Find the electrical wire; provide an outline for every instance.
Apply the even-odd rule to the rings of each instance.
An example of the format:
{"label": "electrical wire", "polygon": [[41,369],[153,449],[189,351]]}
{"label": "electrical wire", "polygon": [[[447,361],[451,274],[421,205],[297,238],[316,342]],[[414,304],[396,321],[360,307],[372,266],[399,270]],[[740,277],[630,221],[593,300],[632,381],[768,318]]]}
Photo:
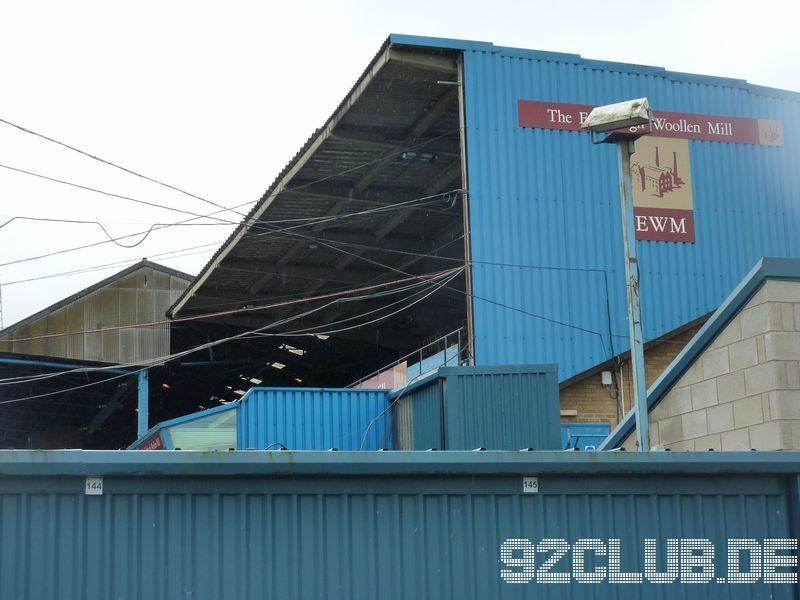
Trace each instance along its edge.
{"label": "electrical wire", "polygon": [[[0,284],[2,287],[54,278],[76,274],[83,274],[97,271],[101,271],[124,266],[128,266],[138,263],[142,259],[127,259],[129,260],[120,261],[78,269],[49,274],[30,278],[5,282]],[[148,256],[148,259],[153,258],[162,258],[162,260],[169,260],[205,253],[219,246],[219,242],[189,247]],[[187,252],[191,250],[196,250],[202,248],[206,249],[195,252]],[[168,256],[174,254],[176,256]]]}
{"label": "electrical wire", "polygon": [[[369,325],[388,318],[408,309],[422,301],[440,289],[442,285],[434,281],[421,283],[433,289],[416,292],[400,300],[373,310],[365,312],[356,317],[339,320],[327,325],[333,326],[385,310],[392,306],[408,302],[408,304],[397,310],[364,323],[349,327],[336,330],[337,332],[350,330]],[[119,370],[120,364],[106,367],[80,367],[75,369],[32,376],[23,376],[0,380],[0,385],[12,385],[24,383],[30,383],[69,374],[84,373],[111,370]],[[187,350],[150,360],[149,362],[166,362],[208,348],[208,343]],[[280,324],[305,317],[312,313],[334,305],[338,301],[334,301],[322,307],[313,309],[296,316],[276,322]],[[318,335],[323,332],[309,333],[309,329],[292,332],[274,334],[274,337],[282,337]],[[235,337],[239,339],[247,339],[272,335],[261,332],[260,328],[251,332],[244,332]],[[381,294],[371,294],[366,296],[344,300],[358,301],[375,297]],[[142,369],[138,369],[122,375],[126,376],[137,373]],[[96,383],[100,384],[114,378],[109,378]],[[136,365],[127,365],[122,367],[141,366],[140,362]],[[392,290],[393,295],[401,290]]]}
{"label": "electrical wire", "polygon": [[[528,311],[470,293],[466,291],[453,288],[447,288],[465,295],[470,295],[473,299],[477,299],[511,310],[548,322],[599,336],[605,353],[604,333],[556,319]],[[329,243],[325,240],[318,239],[314,239],[315,242],[337,251],[386,269],[408,276],[410,273],[356,253],[345,250]],[[293,235],[303,238],[308,238],[308,236],[294,232]]]}
{"label": "electrical wire", "polygon": [[[140,362],[135,366],[139,367],[127,373],[116,375],[97,382],[91,382],[77,386],[30,396],[0,401],[0,405],[16,403],[73,391],[105,383],[109,381],[138,374],[153,365],[172,360],[237,339],[302,318],[331,306],[339,302],[338,298],[322,306],[314,308],[297,315],[268,324],[252,330],[210,342],[179,352],[145,361],[145,367]],[[92,371],[94,372],[120,368],[120,364],[109,367],[81,368],[68,371],[60,374]],[[407,308],[423,300],[423,298],[411,304]]]}
{"label": "electrical wire", "polygon": [[[326,307],[344,301],[362,300],[389,294],[395,294],[412,288],[413,286],[407,286],[398,290],[384,291],[354,298],[347,298],[347,294],[364,292],[396,283],[405,283],[410,279],[403,279],[347,290],[343,292],[329,293],[301,299],[307,302],[323,299],[334,299],[324,305],[299,314],[250,331],[238,334],[229,339],[237,339],[273,327],[305,317]],[[25,378],[26,382],[49,378],[62,375],[83,372],[113,371],[122,368],[136,367],[141,366],[142,362],[98,367],[80,367],[68,370]],[[177,353],[149,359],[145,363],[149,365],[161,363],[209,347],[208,345],[203,345]],[[81,332],[71,332],[63,334],[44,334],[47,335],[74,335],[82,333],[98,333],[104,331],[142,327],[171,322],[167,320],[152,323],[113,327]],[[420,280],[421,285],[460,272],[463,268],[456,268],[426,276],[417,276],[413,278]],[[12,383],[21,383],[22,377],[0,379],[0,385],[8,385]],[[288,304],[297,304],[296,300],[274,305],[278,307]],[[29,341],[28,339],[18,339],[16,340],[0,340],[0,342]]]}
{"label": "electrical wire", "polygon": [[[201,201],[226,211],[234,212],[243,216],[234,209],[239,207],[228,208],[217,203],[173,185],[135,171],[43,134],[39,133],[0,117],[0,122],[15,128],[26,133],[40,138],[63,147],[104,164],[108,165],[140,178]],[[433,142],[459,132],[462,128],[457,128],[423,141],[415,145],[401,148],[375,159],[354,166],[305,184],[281,191],[292,191],[305,188],[316,183],[320,183],[364,168],[380,162],[393,155],[398,155],[421,148]],[[262,198],[261,203],[278,194],[272,194],[271,196]]]}
{"label": "electrical wire", "polygon": [[[425,294],[422,301],[462,274],[465,268],[460,268],[452,275],[448,277],[444,283],[440,284],[433,280],[431,284],[424,283],[430,287],[435,288],[431,293],[425,293],[429,290],[424,290],[411,296],[369,311],[363,312],[356,316],[338,320],[331,323],[285,333],[281,332],[272,334],[266,333],[260,333],[256,336],[263,337],[307,337],[310,335],[333,335],[375,323],[400,313],[421,301],[415,301],[399,310],[364,323],[360,323],[354,326],[337,329],[324,329],[329,326],[359,319],[365,316],[379,312],[397,304],[405,302],[417,295]],[[393,290],[390,292],[384,292],[383,296],[397,293]],[[345,298],[345,302],[350,301]]]}
{"label": "electrical wire", "polygon": [[[15,172],[31,176],[52,182],[87,191],[152,207],[193,216],[196,218],[215,218],[194,212],[144,200],[103,190],[38,173],[24,169],[0,163],[0,167]],[[225,212],[231,209],[224,209],[216,212]]]}
{"label": "electrical wire", "polygon": [[[396,397],[377,415],[368,423],[364,431],[359,447],[359,451],[362,451],[365,444],[370,429],[385,413],[392,409],[395,404],[402,398],[412,384],[430,374],[428,373],[419,372],[421,373],[412,379],[408,380]],[[445,362],[440,367],[446,366],[450,359],[445,356]],[[459,351],[455,354],[456,358],[460,357]]]}
{"label": "electrical wire", "polygon": [[227,210],[231,210],[221,205],[201,197],[159,180],[137,172],[73,146],[4,119],[0,117],[0,122],[15,128],[26,133],[40,138],[63,147],[99,162],[113,167],[127,173],[178,192],[188,196],[202,201],[221,209]]}
{"label": "electrical wire", "polygon": [[[225,210],[231,210],[221,206],[221,205],[171,185],[141,174],[121,166],[59,141],[16,124],[4,119],[0,118],[0,122],[4,123],[25,132],[47,140],[114,167],[152,182],[189,196],[198,199]],[[532,317],[587,333],[600,336],[601,345],[605,346],[603,338],[607,334],[541,315],[489,299],[472,294],[473,298],[494,304],[503,308],[513,310]],[[260,204],[263,204],[266,200],[286,191],[291,191],[312,185],[312,184],[322,182],[334,177],[343,175],[381,161],[395,153],[390,153],[385,156],[367,162],[344,170],[339,173],[324,177],[314,182],[307,183],[292,189],[281,190],[261,199]],[[416,146],[397,150],[397,154],[420,147],[421,147],[439,138],[448,136],[460,130],[456,129],[426,141]],[[41,175],[0,164],[0,166],[27,173],[35,176],[40,177]],[[562,270],[591,271],[596,271],[592,269],[577,269],[565,268]],[[73,186],[73,184],[52,178],[44,177],[46,178]],[[625,336],[614,335],[609,332],[609,338],[616,337],[624,338]],[[365,258],[354,253],[347,253],[358,258],[363,259]],[[398,272],[406,274],[402,271],[397,269],[392,269]],[[466,294],[468,293],[461,290],[454,290]],[[243,226],[247,227],[248,223],[242,223]],[[5,266],[10,263],[0,264],[0,266]],[[334,247],[326,244],[330,249]],[[613,344],[611,351],[613,356]],[[375,261],[369,261],[379,264]]]}
{"label": "electrical wire", "polygon": [[[19,220],[23,220],[39,222],[75,224],[93,224],[98,226],[110,241],[123,248],[134,248],[144,242],[157,225],[166,225],[161,223],[154,223],[142,234],[142,238],[139,241],[129,245],[121,243],[109,233],[105,226],[100,221],[67,219],[47,218],[20,216],[15,216],[0,225],[0,229],[14,221]],[[195,226],[230,225],[227,223],[174,223],[169,226]]]}
{"label": "electrical wire", "polygon": [[293,300],[263,305],[245,307],[170,319],[163,319],[145,323],[104,327],[74,332],[53,333],[6,340],[0,340],[0,343],[6,343],[28,341],[58,337],[131,329],[197,320],[208,319],[242,313],[272,309],[307,302],[341,296],[347,293],[365,291],[415,279],[423,279],[435,277],[444,274],[448,274],[460,268],[456,268],[425,275],[410,275],[406,278],[378,283],[347,290],[343,292],[332,292],[310,297],[304,297]]}
{"label": "electrical wire", "polygon": [[[253,234],[253,237],[268,235],[274,235],[309,225],[318,225],[324,223],[334,222],[355,217],[408,207],[409,204],[429,201],[434,202],[436,198],[454,192],[452,190],[447,192],[424,196],[357,212],[309,218],[302,223],[281,229],[265,228],[272,225],[272,222],[253,221],[251,227],[255,226],[261,233]],[[0,267],[23,263],[81,250],[102,245],[111,241],[116,241],[142,235],[151,231],[155,231],[178,225],[183,225],[197,219],[211,216],[217,213],[211,213],[207,215],[199,215],[179,222],[163,224],[155,224],[147,230],[121,236],[109,240],[105,240],[51,252],[44,254],[0,263]],[[218,219],[225,225],[238,225],[234,222]]]}

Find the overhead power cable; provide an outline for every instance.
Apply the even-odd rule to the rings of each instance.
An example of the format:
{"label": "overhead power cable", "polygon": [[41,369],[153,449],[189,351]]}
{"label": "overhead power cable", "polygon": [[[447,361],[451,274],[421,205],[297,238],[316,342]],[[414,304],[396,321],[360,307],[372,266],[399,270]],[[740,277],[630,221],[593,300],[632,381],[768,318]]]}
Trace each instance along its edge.
{"label": "overhead power cable", "polygon": [[[279,326],[291,321],[299,319],[338,303],[341,299],[336,299],[321,306],[308,310],[303,313],[262,326],[255,329],[210,342],[166,356],[150,359],[145,366],[138,367],[130,372],[109,377],[99,381],[45,393],[2,401],[0,401],[0,405],[26,401],[68,392],[105,383],[109,381],[133,375],[148,368],[153,364],[157,364],[216,346],[236,339],[240,339],[273,327]],[[390,317],[420,302],[442,287],[433,280],[427,282],[437,288],[399,310],[369,322],[358,325],[364,326]],[[121,365],[114,365],[109,367],[81,368],[63,372],[58,374],[94,371],[94,372],[112,369],[119,369]],[[26,382],[51,377],[57,374],[49,374]],[[354,302],[359,298],[348,298]],[[13,383],[24,383],[19,380]],[[364,297],[372,297],[371,293]],[[449,277],[457,276],[458,272]]]}
{"label": "overhead power cable", "polygon": [[[138,172],[73,146],[27,128],[0,117],[0,122],[4,123],[19,130],[63,147],[87,157],[153,183],[214,206],[224,211],[229,211],[244,216],[236,210],[239,206],[230,208],[176,186]],[[284,189],[269,196],[273,197],[285,191],[293,191],[303,189],[311,185],[354,172],[382,161],[393,154],[400,155],[405,152],[412,151],[423,147],[435,141],[459,132],[460,128],[455,129],[407,147],[399,148],[394,152],[348,168],[337,173],[331,174],[314,181],[290,188]],[[261,202],[269,199],[265,196],[261,200]]]}
{"label": "overhead power cable", "polygon": [[225,207],[217,203],[179,188],[170,184],[140,173],[128,168],[75,147],[68,144],[32,130],[2,118],[0,118],[0,122],[4,123],[19,130],[58,145],[92,159],[140,178],[162,186],[206,203],[226,211],[236,211],[233,209]]}
{"label": "overhead power cable", "polygon": [[183,322],[215,318],[237,314],[274,309],[314,301],[340,297],[348,294],[381,288],[396,284],[414,280],[426,280],[458,271],[461,267],[451,269],[423,275],[410,275],[405,278],[382,282],[342,291],[330,292],[313,296],[263,305],[243,307],[170,319],[163,319],[144,323],[96,328],[74,332],[52,333],[5,340],[0,339],[0,344],[7,343],[29,341],[76,335],[131,329]]}
{"label": "overhead power cable", "polygon": [[[325,215],[317,217],[302,219],[300,223],[281,229],[265,228],[274,223],[281,223],[286,221],[252,221],[257,230],[262,232],[252,235],[273,235],[294,229],[361,216],[409,207],[415,203],[433,202],[444,195],[454,193],[451,191],[425,196],[354,212],[335,215]],[[176,223],[155,224],[147,230],[124,235],[109,239],[51,252],[40,255],[0,263],[0,267],[13,265],[98,246],[108,243],[143,235],[153,231],[179,225],[183,225],[200,218],[211,217],[217,213],[211,213],[207,215],[199,215]],[[236,222],[215,218],[223,224],[228,225],[237,225]],[[293,219],[292,223],[298,221]]]}
{"label": "overhead power cable", "polygon": [[[231,222],[213,217],[214,212],[209,215],[205,215],[192,211],[177,208],[166,205],[139,199],[133,197],[115,193],[53,177],[45,175],[24,169],[0,163],[0,167],[15,172],[28,175],[49,181],[95,193],[132,202],[139,204],[192,216],[196,218],[212,218],[227,223]],[[215,212],[224,212],[230,210],[225,208]]]}
{"label": "overhead power cable", "polygon": [[[319,335],[327,332],[311,330],[321,327],[336,327],[340,324],[380,312],[399,304],[410,301],[412,302],[401,309],[364,323],[338,330],[343,331],[365,326],[390,317],[416,304],[424,299],[415,300],[415,296],[425,294],[427,290],[434,288],[434,292],[443,286],[438,280],[445,277],[448,282],[464,269],[460,268],[451,276],[446,275],[417,282],[398,288],[374,292],[360,296],[340,298],[327,303],[323,306],[314,308],[293,316],[275,322],[270,326],[277,326],[303,318],[340,302],[356,302],[414,290],[420,287],[427,288],[420,291],[414,292],[406,297],[381,307],[360,313],[357,317],[352,317],[335,321],[326,325],[280,333],[274,335],[263,333],[264,326],[233,337],[237,339],[249,339],[255,337],[289,337]],[[23,376],[0,379],[0,385],[11,385],[34,382],[70,374],[109,371],[116,371],[122,368],[140,367],[142,363],[132,363],[121,365],[111,365],[100,367],[80,367],[31,376]],[[209,344],[202,344],[193,348],[167,355],[149,359],[146,366],[163,363],[209,347]],[[223,338],[222,342],[212,342],[212,346],[224,342],[228,338]],[[121,376],[135,374],[137,369]],[[426,293],[425,298],[431,295]]]}

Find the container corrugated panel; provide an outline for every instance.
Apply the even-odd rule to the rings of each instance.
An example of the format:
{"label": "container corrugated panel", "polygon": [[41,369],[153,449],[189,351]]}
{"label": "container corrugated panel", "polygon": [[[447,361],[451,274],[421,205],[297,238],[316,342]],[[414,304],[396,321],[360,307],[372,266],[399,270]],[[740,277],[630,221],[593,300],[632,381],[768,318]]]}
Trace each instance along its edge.
{"label": "container corrugated panel", "polygon": [[442,385],[439,377],[434,377],[429,381],[407,392],[401,391],[398,396],[390,396],[394,405],[393,410],[393,421],[395,446],[396,450],[417,450],[442,449],[441,406]]}
{"label": "container corrugated panel", "polygon": [[[745,469],[722,463],[729,458],[720,453],[699,470],[692,457],[661,454],[645,471],[641,455],[611,456],[607,453],[565,453],[549,458],[523,453],[468,453],[425,453],[397,459],[394,453],[236,453],[103,453],[102,457],[64,463],[59,458],[64,452],[38,453],[22,463],[0,456],[3,484],[0,493],[0,598],[17,600],[220,599],[262,600],[266,598],[343,600],[443,598],[648,599],[796,599],[796,583],[718,584],[728,572],[725,550],[729,539],[750,539],[762,546],[766,538],[798,538],[798,475],[755,466]],[[621,572],[643,573],[644,539],[655,539],[661,562],[669,539],[701,539],[713,543],[715,572],[709,584],[680,583],[686,572],[677,572],[675,584],[609,584],[607,570],[600,584],[577,583],[572,548],[579,539],[596,539],[606,548],[619,539]],[[527,540],[534,546],[546,538],[567,544],[568,552],[550,570],[564,575],[569,583],[547,584],[504,560],[500,549],[508,539]],[[103,477],[103,495],[84,495],[86,475]],[[528,473],[539,473],[538,493],[523,493],[522,480]],[[587,552],[587,570],[609,565],[608,557]],[[529,555],[542,576],[549,553],[542,549]],[[521,583],[505,583],[503,571],[519,574]],[[765,464],[774,464],[775,456],[761,452]],[[120,454],[137,457],[121,465]]]}
{"label": "container corrugated panel", "polygon": [[518,125],[517,103],[520,99],[598,105],[646,96],[655,110],[780,120],[785,144],[779,147],[689,140],[697,243],[638,242],[644,334],[649,341],[713,311],[761,256],[800,256],[800,213],[797,209],[800,176],[800,95],[748,85],[743,81],[670,73],[663,69],[589,61],[573,56],[514,50],[464,42],[467,149],[474,293],[475,351],[477,364],[557,362],[561,379],[567,379],[629,348],[619,195],[617,151],[613,145],[592,145],[588,133],[525,128]]}
{"label": "container corrugated panel", "polygon": [[392,446],[387,390],[354,389],[291,388],[251,388],[242,399],[239,410],[238,449],[264,449],[272,445],[275,449],[281,445],[292,450],[326,450],[332,448],[343,450],[376,450]]}
{"label": "container corrugated panel", "polygon": [[561,448],[559,428],[559,397],[556,365],[504,365],[492,367],[442,367],[436,374],[405,391],[395,392],[389,396],[394,405],[395,439],[398,444],[397,449],[408,450],[470,450],[483,447],[492,450],[516,450],[527,448],[556,450]]}
{"label": "container corrugated panel", "polygon": [[524,448],[543,450],[560,449],[559,415],[559,396],[556,365],[526,365],[517,367],[509,366],[487,367],[453,367],[440,369],[439,374],[445,378],[444,404],[445,426],[445,447],[449,450],[468,450],[480,447],[495,450],[518,450]]}

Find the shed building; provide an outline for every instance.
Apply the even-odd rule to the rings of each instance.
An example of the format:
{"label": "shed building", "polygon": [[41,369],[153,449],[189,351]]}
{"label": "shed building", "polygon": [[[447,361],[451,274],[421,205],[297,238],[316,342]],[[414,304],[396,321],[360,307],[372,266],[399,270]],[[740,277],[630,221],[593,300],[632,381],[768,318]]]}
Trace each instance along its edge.
{"label": "shed building", "polygon": [[[160,365],[171,352],[171,329],[165,313],[167,309],[190,283],[192,276],[152,262],[145,259],[0,331],[0,379],[14,378],[13,385],[0,386],[0,447],[34,448],[118,448],[136,437],[137,401],[149,388],[143,369]],[[161,386],[162,369],[155,377],[160,393],[165,391]],[[153,402],[159,406],[165,398],[156,394]]]}

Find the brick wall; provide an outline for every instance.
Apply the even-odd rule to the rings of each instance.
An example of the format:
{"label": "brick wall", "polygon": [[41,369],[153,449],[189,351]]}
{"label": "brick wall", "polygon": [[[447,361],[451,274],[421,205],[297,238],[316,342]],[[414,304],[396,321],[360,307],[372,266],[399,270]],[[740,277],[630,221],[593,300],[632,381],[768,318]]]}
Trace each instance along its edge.
{"label": "brick wall", "polygon": [[[632,408],[633,402],[632,381],[630,361],[627,356],[617,368],[610,364],[601,370],[612,370],[614,384],[610,389],[604,388],[601,383],[601,372],[597,371],[564,386],[560,391],[561,411],[577,411],[577,416],[562,416],[562,422],[609,422],[612,428],[616,426],[622,416]],[[645,349],[645,378],[648,387],[655,381],[700,328],[702,321],[678,332],[669,334],[661,339],[648,345]],[[617,393],[621,386],[622,394]]]}
{"label": "brick wall", "polygon": [[[768,280],[739,313],[731,321],[650,413],[651,446],[659,445],[675,450],[745,450],[753,448],[760,450],[800,449],[800,282],[792,281]],[[633,450],[635,434],[631,434],[622,445]]]}

